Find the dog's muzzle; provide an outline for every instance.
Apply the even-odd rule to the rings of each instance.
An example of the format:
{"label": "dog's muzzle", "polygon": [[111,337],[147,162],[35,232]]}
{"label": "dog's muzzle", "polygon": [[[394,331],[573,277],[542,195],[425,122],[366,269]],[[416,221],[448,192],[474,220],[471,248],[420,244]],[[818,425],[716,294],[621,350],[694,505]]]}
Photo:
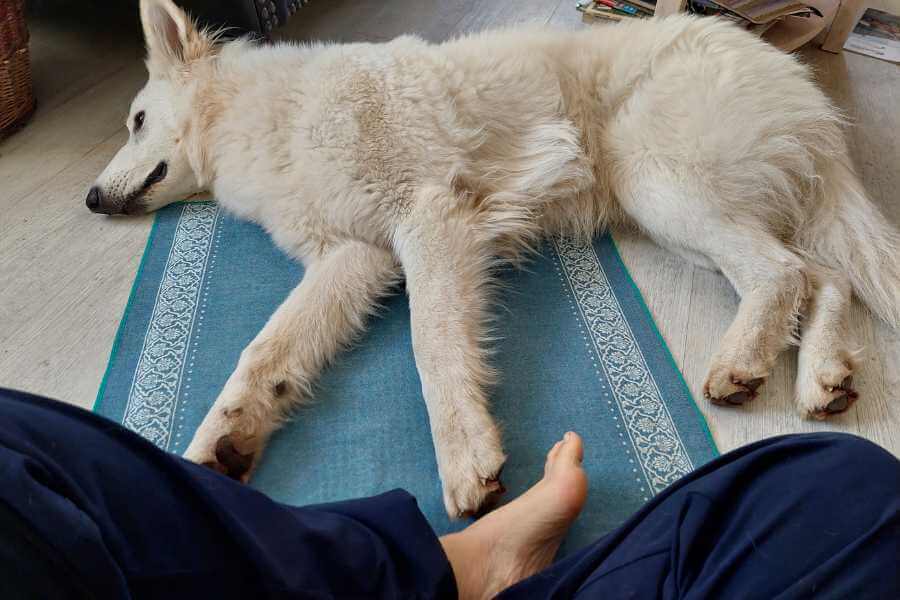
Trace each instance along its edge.
{"label": "dog's muzzle", "polygon": [[165,178],[167,174],[167,165],[166,161],[160,161],[147,177],[139,189],[132,193],[122,200],[107,197],[99,186],[95,185],[90,188],[85,201],[87,208],[96,214],[130,214],[141,211],[134,211],[139,207],[141,198],[151,187]]}
{"label": "dog's muzzle", "polygon": [[94,213],[110,215],[128,213],[128,206],[131,201],[130,197],[124,201],[117,201],[106,196],[100,187],[95,185],[91,187],[86,198],[85,203],[88,209]]}

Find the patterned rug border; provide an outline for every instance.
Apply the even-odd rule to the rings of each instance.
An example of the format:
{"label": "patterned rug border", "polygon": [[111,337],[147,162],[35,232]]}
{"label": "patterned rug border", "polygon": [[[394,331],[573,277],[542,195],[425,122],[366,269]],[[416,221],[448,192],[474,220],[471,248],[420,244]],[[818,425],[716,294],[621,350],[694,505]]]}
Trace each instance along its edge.
{"label": "patterned rug border", "polygon": [[[122,312],[101,382],[91,408],[91,412],[101,414],[102,402],[110,375],[113,369],[114,360],[119,352],[127,321],[130,315],[137,292],[150,252],[151,248],[159,229],[161,219],[159,213],[155,213],[151,227],[131,286],[126,304]],[[178,204],[184,204],[184,202],[179,202]]]}
{"label": "patterned rug border", "polygon": [[[614,290],[613,285],[596,252],[592,243],[563,237],[553,239],[562,279],[571,292],[570,299],[573,314],[579,316],[586,329],[582,336],[589,350],[595,373],[609,381],[612,398],[606,398],[623,446],[629,446],[637,461],[646,485],[654,495],[682,476],[692,471],[694,466],[644,354]],[[645,487],[641,486],[644,501],[650,500]]]}
{"label": "patterned rug border", "polygon": [[660,343],[664,353],[672,369],[677,373],[681,386],[684,390],[700,423],[715,457],[721,455],[706,418],[696,401],[684,376],[669,348],[669,346],[656,323],[656,320],[649,308],[639,287],[634,280],[623,259],[614,238],[610,236],[611,246],[614,253],[615,260],[620,264],[625,277],[639,299],[639,303]]}
{"label": "patterned rug border", "polygon": [[[182,206],[164,268],[133,375],[122,420],[123,425],[168,450],[178,401],[183,387],[189,389],[195,350],[190,351],[198,336],[196,329],[203,323],[206,299],[203,292],[209,267],[215,260],[217,227],[223,213],[215,203],[195,203]],[[178,325],[184,326],[183,335],[178,335]],[[141,426],[144,419],[150,419],[150,426]],[[165,402],[171,396],[172,403]]]}

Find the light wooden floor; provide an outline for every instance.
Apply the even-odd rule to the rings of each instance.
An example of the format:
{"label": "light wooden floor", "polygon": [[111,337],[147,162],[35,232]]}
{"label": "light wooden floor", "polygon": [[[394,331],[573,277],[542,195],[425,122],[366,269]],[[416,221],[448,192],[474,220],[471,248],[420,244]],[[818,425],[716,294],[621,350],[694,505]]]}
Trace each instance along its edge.
{"label": "light wooden floor", "polygon": [[[134,27],[97,19],[90,26],[41,19],[31,23],[34,72],[40,107],[34,120],[21,132],[0,143],[0,384],[51,396],[86,407],[93,402],[150,226],[152,217],[106,218],[89,213],[82,202],[88,186],[127,136],[122,124],[131,98],[144,81],[141,42]],[[790,402],[796,354],[784,356],[761,397],[745,409],[718,409],[699,401],[722,452],[765,436],[790,432],[835,429],[862,434],[900,455],[900,334],[870,320],[861,306],[854,309],[854,325],[869,357],[855,379],[863,398],[849,413],[823,424],[802,421]],[[550,22],[568,28],[582,27],[571,0],[449,0],[434,4],[410,0],[376,1],[313,1],[281,34],[290,39],[385,40],[409,31],[437,41],[459,32],[522,21]],[[692,266],[636,235],[618,235],[621,251],[696,398],[703,398],[700,392],[707,362],[736,310],[737,297],[722,276]],[[900,145],[900,69],[895,65],[851,54],[832,55],[808,48],[802,58],[816,67],[822,87],[857,123],[848,133],[854,159],[871,194],[895,223],[900,223]],[[888,10],[900,13],[900,0],[886,0]]]}

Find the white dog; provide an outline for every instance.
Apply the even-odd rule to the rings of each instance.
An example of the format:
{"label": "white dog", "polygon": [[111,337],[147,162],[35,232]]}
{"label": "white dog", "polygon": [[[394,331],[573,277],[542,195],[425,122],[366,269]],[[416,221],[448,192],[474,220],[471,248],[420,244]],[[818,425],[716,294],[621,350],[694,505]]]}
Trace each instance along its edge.
{"label": "white dog", "polygon": [[609,226],[633,223],[666,248],[725,274],[743,298],[739,311],[713,360],[705,386],[707,398],[721,404],[740,404],[753,398],[782,350],[796,340],[798,317],[803,314],[796,396],[801,412],[818,418],[847,409],[856,395],[850,387],[855,355],[847,318],[852,291],[894,327],[900,323],[900,238],[867,198],[850,164],[837,113],[796,60],[724,21],[683,16],[563,32],[533,28],[481,33],[434,46],[409,35],[384,44],[255,45],[247,41],[221,42],[201,31],[169,0],[141,0],[141,14],[148,50],[149,81],[133,102],[127,124],[131,137],[98,179],[86,202],[96,213],[148,212],[202,189],[210,189],[225,209],[263,225],[280,248],[306,265],[306,275],[247,348],[185,455],[244,481],[248,478],[267,440],[336,352],[360,333],[377,300],[405,276],[412,316],[412,338],[449,515],[458,516],[479,510],[502,489],[498,478],[505,456],[485,391],[492,377],[485,350],[492,270],[498,261],[520,258],[542,235],[592,236]]}

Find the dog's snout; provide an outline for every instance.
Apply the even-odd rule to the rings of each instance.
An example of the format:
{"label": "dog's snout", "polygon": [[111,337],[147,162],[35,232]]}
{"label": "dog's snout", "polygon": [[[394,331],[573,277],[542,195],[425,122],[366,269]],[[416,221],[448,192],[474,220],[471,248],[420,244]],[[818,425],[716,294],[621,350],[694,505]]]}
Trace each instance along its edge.
{"label": "dog's snout", "polygon": [[100,207],[101,203],[101,192],[99,186],[92,186],[89,191],[86,198],[86,204],[87,208],[93,212],[99,212]]}

